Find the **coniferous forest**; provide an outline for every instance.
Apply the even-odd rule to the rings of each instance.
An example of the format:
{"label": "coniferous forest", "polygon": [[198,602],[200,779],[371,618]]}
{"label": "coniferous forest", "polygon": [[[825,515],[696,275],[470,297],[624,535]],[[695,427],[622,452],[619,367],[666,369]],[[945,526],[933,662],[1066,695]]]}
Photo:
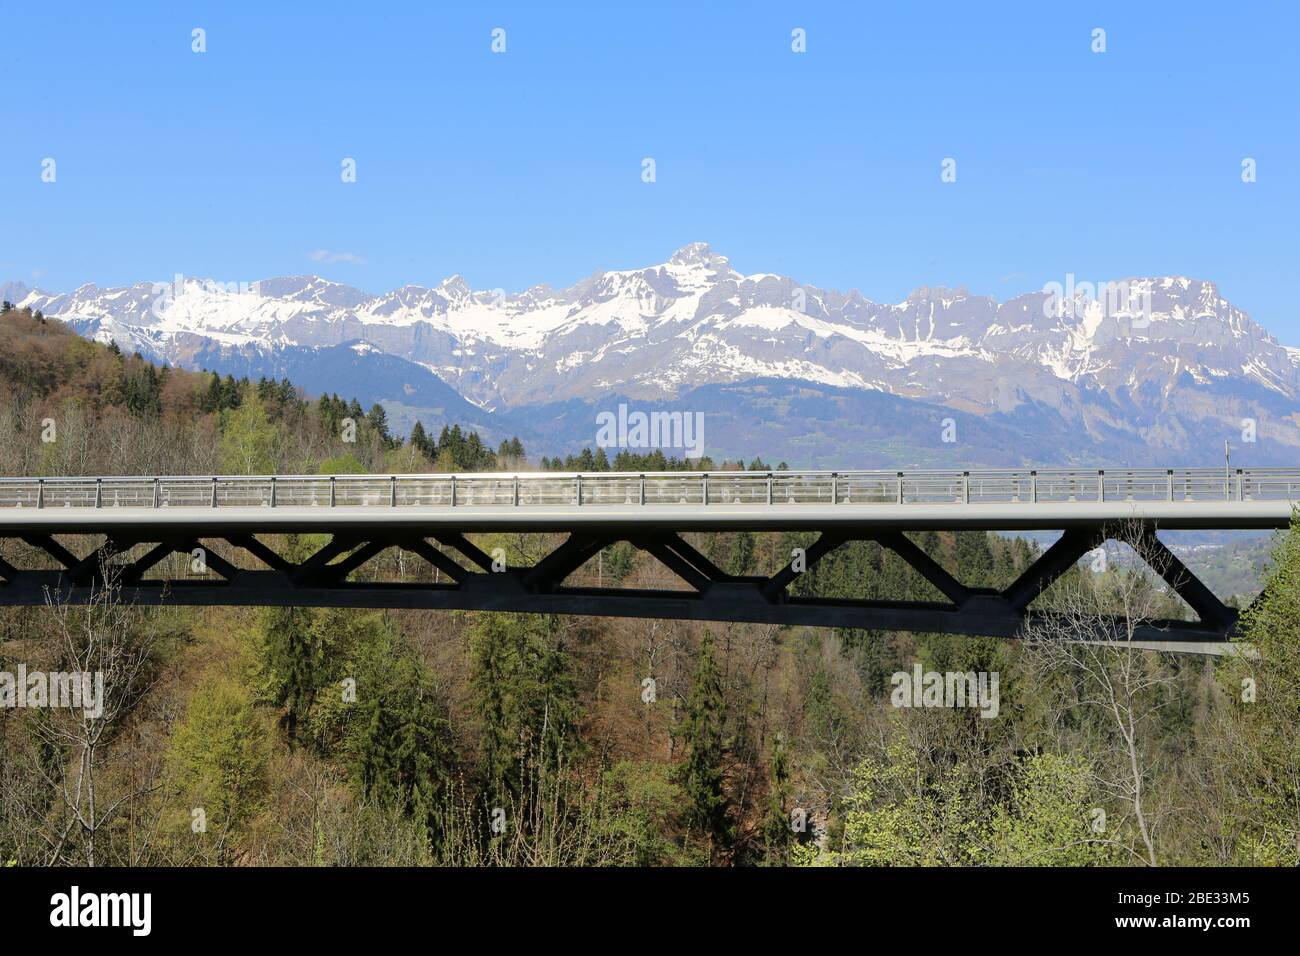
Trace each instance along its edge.
{"label": "coniferous forest", "polygon": [[[1278,541],[1243,631],[1255,654],[1209,658],[1052,641],[1050,633],[1013,641],[902,633],[461,612],[135,607],[111,593],[91,607],[0,608],[0,671],[65,669],[92,645],[110,677],[101,716],[88,721],[48,709],[0,709],[0,863],[23,865],[1003,865],[1297,865],[1300,857],[1300,525]],[[337,395],[308,396],[288,381],[252,381],[163,367],[73,334],[55,320],[5,305],[0,363],[0,475],[415,473],[530,468],[588,471],[745,468],[737,463],[594,451],[553,459],[509,438],[493,449],[479,434],[449,422],[393,435],[384,409]],[[899,600],[939,599],[931,587],[890,551],[870,542],[843,545],[795,581],[799,593]],[[1133,565],[1116,560],[1102,573],[1078,566],[1038,600],[1085,615],[1101,611],[1153,618],[1184,616],[1181,601]],[[914,543],[970,586],[1005,587],[1036,556],[1037,546],[1018,538],[980,533],[926,533]],[[1000,681],[996,716],[968,708],[898,707],[895,674],[928,671],[997,673]],[[812,534],[692,534],[697,549],[730,574],[774,573]],[[656,560],[624,543],[604,549],[569,580],[648,589],[680,586]],[[429,581],[435,569],[393,549],[355,573],[392,580]],[[535,535],[478,535],[480,547],[504,549],[514,565],[531,563],[557,543]],[[324,542],[307,535],[276,542],[283,553],[305,556]],[[749,469],[777,468],[755,448]]]}

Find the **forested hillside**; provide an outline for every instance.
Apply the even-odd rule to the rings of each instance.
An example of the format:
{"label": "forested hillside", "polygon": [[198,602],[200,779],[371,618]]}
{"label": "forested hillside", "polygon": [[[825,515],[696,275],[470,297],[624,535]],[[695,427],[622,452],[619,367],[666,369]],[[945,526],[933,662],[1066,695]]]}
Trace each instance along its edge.
{"label": "forested hillside", "polygon": [[[1214,660],[1061,643],[1042,633],[1020,642],[862,631],[457,612],[132,608],[111,590],[92,608],[0,609],[0,672],[70,669],[92,652],[110,677],[102,716],[86,721],[63,710],[0,708],[0,863],[128,864],[898,865],[1280,864],[1300,863],[1300,528],[1282,543],[1262,599],[1246,618],[1258,656]],[[520,466],[528,455],[516,439],[494,450],[458,427],[391,436],[382,407],[300,394],[290,382],[242,381],[158,367],[80,338],[40,315],[9,309],[0,319],[0,474],[411,472]],[[918,601],[938,597],[915,572],[877,544],[845,545],[796,580],[800,593]],[[1102,574],[1077,568],[1039,600],[1080,614],[1127,610],[1132,621],[1180,615],[1178,600],[1117,560]],[[1035,555],[1035,545],[994,535],[930,533],[915,542],[970,586],[1005,587]],[[921,670],[998,675],[997,712],[966,707],[898,706],[896,675]],[[733,574],[775,572],[811,535],[714,533],[690,536],[702,553]],[[570,580],[664,589],[679,586],[655,560],[623,543],[604,550]],[[557,542],[526,535],[479,535],[477,543],[529,564]],[[431,567],[391,550],[355,574],[430,581]],[[599,451],[542,468],[685,467],[658,457],[601,459]],[[323,542],[306,536],[276,542],[283,552],[305,556]],[[67,538],[68,547],[85,554],[93,542]]]}

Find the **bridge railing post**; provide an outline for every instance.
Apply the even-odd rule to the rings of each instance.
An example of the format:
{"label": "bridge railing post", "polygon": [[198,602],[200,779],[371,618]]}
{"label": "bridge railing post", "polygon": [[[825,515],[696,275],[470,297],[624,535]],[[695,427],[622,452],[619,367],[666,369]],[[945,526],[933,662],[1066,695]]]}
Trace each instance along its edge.
{"label": "bridge railing post", "polygon": [[645,497],[645,474],[639,474],[639,504],[644,505],[646,500]]}
{"label": "bridge railing post", "polygon": [[273,508],[276,507],[277,502],[276,501],[277,494],[276,480],[273,475],[270,479],[269,506]]}
{"label": "bridge railing post", "polygon": [[1038,498],[1037,491],[1037,474],[1036,470],[1030,470],[1030,493],[1031,503],[1037,503]]}
{"label": "bridge railing post", "polygon": [[904,488],[903,483],[904,477],[903,472],[899,471],[897,474],[897,504],[901,505],[904,501]]}
{"label": "bridge railing post", "polygon": [[95,508],[100,508],[102,505],[102,479],[96,477],[95,482]]}
{"label": "bridge railing post", "polygon": [[576,505],[581,506],[583,502],[582,489],[582,478],[581,474],[575,475],[575,489]]}
{"label": "bridge railing post", "polygon": [[456,502],[456,477],[453,473],[450,477],[450,506],[455,508]]}
{"label": "bridge railing post", "polygon": [[329,504],[331,508],[336,507],[336,480],[335,476],[330,476],[329,481],[329,491],[330,495],[329,500]]}
{"label": "bridge railing post", "polygon": [[37,501],[36,506],[39,510],[44,507],[44,479],[38,479],[37,484]]}
{"label": "bridge railing post", "polygon": [[513,481],[513,505],[517,508],[519,505],[520,500],[519,493],[519,479],[518,475],[515,475]]}
{"label": "bridge railing post", "polygon": [[838,504],[839,499],[838,494],[838,474],[833,472],[831,478],[832,504]]}
{"label": "bridge railing post", "polygon": [[1098,494],[1098,501],[1103,502],[1105,501],[1105,485],[1104,470],[1098,469],[1098,476],[1099,489]]}
{"label": "bridge railing post", "polygon": [[396,507],[397,503],[397,478],[395,475],[390,477],[390,507]]}
{"label": "bridge railing post", "polygon": [[153,481],[153,497],[152,506],[156,508],[160,506],[160,479],[156,478]]}
{"label": "bridge railing post", "polygon": [[969,504],[970,498],[970,484],[969,471],[964,471],[962,477],[962,498],[963,504]]}
{"label": "bridge railing post", "polygon": [[773,501],[773,476],[771,472],[768,472],[766,479],[766,504],[771,505]]}
{"label": "bridge railing post", "polygon": [[1173,469],[1167,469],[1167,502],[1173,502]]}
{"label": "bridge railing post", "polygon": [[218,491],[218,479],[215,475],[212,479],[210,506],[215,509],[217,507]]}

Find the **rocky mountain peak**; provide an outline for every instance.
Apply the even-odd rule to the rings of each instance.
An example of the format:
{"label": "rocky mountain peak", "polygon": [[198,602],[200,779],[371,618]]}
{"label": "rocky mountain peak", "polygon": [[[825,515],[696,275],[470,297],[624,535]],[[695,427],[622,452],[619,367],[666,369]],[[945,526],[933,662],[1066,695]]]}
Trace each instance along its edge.
{"label": "rocky mountain peak", "polygon": [[[122,289],[81,288],[67,295],[48,295],[13,284],[11,300],[63,319],[81,332],[174,364],[213,367],[225,360],[270,375],[292,350],[314,351],[356,339],[434,374],[480,407],[500,409],[569,401],[590,402],[611,391],[635,399],[677,397],[695,388],[767,379],[887,393],[985,415],[1048,414],[1067,416],[1076,428],[1144,434],[1179,407],[1228,419],[1256,418],[1262,435],[1288,436],[1300,455],[1300,350],[1283,347],[1208,281],[1175,276],[1124,280],[1150,300],[1150,315],[1111,314],[1092,301],[1048,314],[1045,294],[1030,291],[1002,303],[962,287],[921,287],[896,305],[816,287],[774,274],[741,275],[705,242],[694,242],[675,250],[667,262],[639,269],[597,273],[563,290],[538,285],[499,308],[455,274],[431,289],[413,285],[377,296],[309,275],[262,280],[256,296],[184,288],[164,310],[155,310],[149,283]],[[1158,396],[1159,405],[1142,405],[1148,395]]]}

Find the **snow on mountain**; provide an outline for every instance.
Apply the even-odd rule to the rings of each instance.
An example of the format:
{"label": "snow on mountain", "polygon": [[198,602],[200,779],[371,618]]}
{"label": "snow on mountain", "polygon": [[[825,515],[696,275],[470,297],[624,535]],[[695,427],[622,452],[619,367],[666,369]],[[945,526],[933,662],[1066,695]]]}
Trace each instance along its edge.
{"label": "snow on mountain", "polygon": [[821,289],[772,273],[741,274],[704,243],[691,243],[660,264],[641,269],[599,272],[561,291],[542,285],[518,294],[473,289],[457,274],[430,288],[412,285],[376,296],[314,276],[280,277],[234,287],[188,277],[109,290],[87,285],[60,296],[10,285],[19,302],[68,322],[83,333],[167,361],[190,365],[237,353],[241,367],[255,368],[262,356],[355,343],[430,370],[480,408],[507,409],[617,393],[646,400],[668,399],[689,388],[757,379],[797,380],[832,387],[877,390],[988,416],[1045,408],[1091,436],[1119,428],[1134,436],[1180,434],[1190,445],[1195,428],[1182,422],[1187,414],[1268,419],[1281,439],[1300,447],[1300,349],[1283,347],[1208,281],[1179,277],[1140,277],[1073,289],[1073,279],[1057,294],[1036,290],[1002,302],[961,289],[920,288],[900,303],[876,303],[858,293]]}

